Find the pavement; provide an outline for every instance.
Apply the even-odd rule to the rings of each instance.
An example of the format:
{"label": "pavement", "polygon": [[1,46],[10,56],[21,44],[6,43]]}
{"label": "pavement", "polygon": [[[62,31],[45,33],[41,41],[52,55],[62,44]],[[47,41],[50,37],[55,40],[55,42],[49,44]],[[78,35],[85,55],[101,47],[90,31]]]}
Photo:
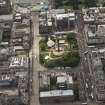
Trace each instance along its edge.
{"label": "pavement", "polygon": [[[84,105],[80,102],[70,102],[72,103],[68,102],[70,103],[64,103],[52,104],[48,104],[51,105]],[[104,103],[87,103],[87,105],[105,105]],[[44,103],[43,105],[45,105]]]}
{"label": "pavement", "polygon": [[[33,13],[31,14],[32,26],[32,35],[33,39],[32,42],[33,40],[33,45],[31,50],[29,54],[29,55],[31,59],[31,61],[32,65],[31,63],[32,71],[30,74],[32,81],[32,85],[31,89],[32,87],[31,92],[32,94],[30,95],[32,95],[30,99],[30,105],[40,105],[39,100],[39,84],[38,75],[39,71],[47,70],[45,68],[40,65],[39,60],[39,43],[40,39],[39,34],[39,16],[38,18],[39,13]],[[46,2],[48,3],[48,0],[33,0],[34,3],[43,2],[41,1]]]}
{"label": "pavement", "polygon": [[[25,2],[28,3],[26,2],[31,3],[38,3],[42,0],[21,0],[22,1],[20,2]],[[14,3],[16,3],[18,1],[20,1],[20,0],[10,0]]]}
{"label": "pavement", "polygon": [[31,55],[32,53],[31,57],[32,55],[32,81],[33,79],[32,86],[32,92],[33,90],[32,94],[33,92],[32,96],[33,95],[31,99],[31,105],[39,105],[39,85],[38,76],[38,72],[41,71],[45,70],[45,68],[40,65],[39,60],[39,45],[40,37],[38,37],[39,35],[39,22],[38,13],[34,13],[32,16],[33,30],[33,45]]}
{"label": "pavement", "polygon": [[32,23],[33,24],[32,29],[33,39],[33,43],[32,50],[30,52],[30,56],[32,59],[32,72],[31,77],[32,75],[31,79],[32,77],[32,97],[30,103],[31,101],[31,105],[40,105],[39,102],[39,84],[38,75],[39,71],[43,71],[47,69],[45,68],[44,67],[40,65],[39,60],[39,43],[40,39],[39,34],[39,19],[38,15],[40,14],[36,13],[33,13],[31,17]]}
{"label": "pavement", "polygon": [[83,91],[85,96],[83,97],[86,97],[86,101],[89,102],[90,101],[89,98],[89,93],[90,95],[89,90],[91,90],[91,87],[87,89],[86,84],[87,83],[88,85],[87,80],[91,79],[90,78],[90,75],[88,75],[89,73],[89,69],[92,69],[88,67],[90,67],[90,62],[89,64],[90,59],[87,57],[89,57],[88,54],[89,49],[88,48],[86,40],[86,36],[84,32],[84,25],[83,18],[82,14],[78,13],[77,14],[77,26],[78,32],[77,39],[79,47],[79,50],[81,58],[81,66],[82,70],[81,73],[83,76],[83,80],[82,78],[83,84],[82,85],[84,90],[81,91]]}
{"label": "pavement", "polygon": [[31,101],[31,105],[39,105],[39,96],[38,98],[39,94],[39,90],[37,89],[39,89],[38,84],[38,71],[40,66],[38,62],[39,51],[38,48],[39,50],[38,44],[39,38],[37,38],[38,32],[39,31],[38,28],[39,30],[38,23],[38,15],[34,14],[36,15],[32,16],[33,30],[33,41],[32,54],[31,52],[32,56],[31,54],[32,58],[32,81],[33,79],[32,86],[32,94],[33,92],[32,97],[30,103]]}
{"label": "pavement", "polygon": [[[78,25],[77,23],[78,34],[77,38],[79,46],[81,59],[82,73],[84,75],[83,80],[84,82],[83,86],[84,84],[84,90],[83,90],[87,99],[87,100],[85,101],[90,102],[94,100],[96,100],[94,88],[91,87],[94,87],[94,83],[95,83],[93,70],[92,59],[92,53],[90,49],[87,44],[87,36],[85,32],[87,30],[83,30],[85,29],[84,27],[83,18],[81,14],[77,14],[78,19],[77,21]],[[94,98],[93,100],[91,96],[90,98],[91,93],[93,94]],[[87,83],[88,87],[86,85]]]}

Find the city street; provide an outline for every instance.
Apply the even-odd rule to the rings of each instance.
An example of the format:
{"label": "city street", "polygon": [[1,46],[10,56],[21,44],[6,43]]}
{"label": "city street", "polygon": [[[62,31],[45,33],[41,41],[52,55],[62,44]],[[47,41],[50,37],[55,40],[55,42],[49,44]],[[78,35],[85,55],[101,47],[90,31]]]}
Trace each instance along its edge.
{"label": "city street", "polygon": [[39,26],[38,13],[34,13],[32,16],[33,31],[33,41],[32,54],[31,52],[32,58],[32,81],[33,79],[32,86],[32,93],[33,97],[32,95],[31,105],[39,105],[39,86],[38,88],[39,84],[38,77],[38,72],[41,71],[45,70],[45,68],[40,65],[39,60],[39,39],[40,41],[39,32]]}
{"label": "city street", "polygon": [[[40,65],[39,60],[39,43],[40,39],[39,34],[39,16],[38,18],[39,13],[33,13],[31,14],[32,26],[32,39],[33,37],[32,42],[33,42],[32,49],[30,52],[30,56],[32,59],[31,58],[32,64],[32,71],[30,76],[33,76],[31,77],[32,79],[32,84],[31,95],[32,95],[30,99],[32,99],[30,101],[30,105],[40,105],[39,102],[39,85],[38,76],[38,72],[41,71],[45,70],[45,68]],[[41,2],[38,0],[33,0],[34,2],[35,3]],[[47,1],[45,0],[40,0],[43,1]]]}
{"label": "city street", "polygon": [[37,32],[39,32],[38,28],[39,30],[38,23],[38,15],[35,14],[35,16],[32,16],[33,31],[33,36],[34,34],[33,39],[34,37],[33,41],[32,54],[32,66],[33,64],[32,68],[33,66],[32,71],[32,78],[33,82],[32,83],[32,91],[33,95],[32,93],[32,98],[30,102],[31,102],[31,105],[39,105],[39,92],[38,88],[39,90],[38,85],[38,71],[40,67],[38,58],[39,56],[39,45],[38,47],[39,43],[38,45],[39,41],[39,38],[36,36],[40,33]]}
{"label": "city street", "polygon": [[32,77],[31,77],[33,81],[32,84],[32,92],[31,105],[39,105],[39,86],[38,75],[39,70],[40,71],[47,70],[45,68],[40,65],[39,60],[39,43],[40,39],[39,34],[39,22],[38,13],[33,13],[31,17],[32,23],[32,30],[33,38],[33,42],[32,51],[31,49],[30,53],[32,60]]}
{"label": "city street", "polygon": [[94,97],[95,95],[94,94],[93,90],[94,84],[94,78],[92,66],[92,62],[91,51],[88,47],[86,39],[87,39],[86,36],[86,34],[84,30],[84,25],[83,18],[82,14],[78,13],[77,16],[77,24],[78,34],[77,38],[80,52],[81,59],[82,75],[84,75],[83,78],[83,82],[84,82],[82,86],[83,86],[84,90],[82,90],[85,94],[85,96],[87,100],[85,101],[90,102],[91,102],[91,100],[96,100],[95,99],[96,98],[92,99],[92,97],[89,96],[92,94],[93,94]]}
{"label": "city street", "polygon": [[82,85],[81,85],[83,89],[84,90],[80,90],[84,93],[82,94],[86,96],[83,96],[85,98],[86,97],[86,101],[89,102],[89,93],[86,86],[87,80],[90,78],[88,74],[89,73],[89,69],[91,69],[87,66],[89,66],[88,62],[89,58],[88,60],[86,54],[85,56],[86,51],[88,56],[88,48],[87,43],[85,37],[84,28],[84,24],[82,14],[77,12],[77,28],[78,32],[77,39],[79,47],[80,57],[81,55],[81,71],[82,69],[81,73],[80,78],[82,74],[83,78],[80,80],[83,81]]}

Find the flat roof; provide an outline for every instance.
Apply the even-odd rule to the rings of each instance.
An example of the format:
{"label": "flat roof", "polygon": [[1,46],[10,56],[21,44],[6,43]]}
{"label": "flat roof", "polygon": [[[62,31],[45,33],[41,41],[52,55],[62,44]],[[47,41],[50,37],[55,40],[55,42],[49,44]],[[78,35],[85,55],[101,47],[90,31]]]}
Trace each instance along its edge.
{"label": "flat roof", "polygon": [[55,15],[57,19],[68,18],[75,19],[75,13],[73,12],[71,13],[69,13],[65,14],[67,13],[61,14],[57,14]]}
{"label": "flat roof", "polygon": [[40,97],[49,97],[62,96],[73,96],[74,94],[73,90],[54,90],[50,91],[40,92]]}
{"label": "flat roof", "polygon": [[68,75],[64,76],[58,76],[57,79],[57,83],[61,83],[69,81],[68,82],[69,84],[73,84],[73,80],[72,76]]}
{"label": "flat roof", "polygon": [[9,86],[13,85],[15,82],[12,80],[0,80],[0,87]]}
{"label": "flat roof", "polygon": [[61,83],[66,82],[67,78],[64,76],[58,76],[57,79],[57,83]]}
{"label": "flat roof", "polygon": [[14,49],[17,50],[24,50],[23,46],[14,46]]}
{"label": "flat roof", "polygon": [[58,14],[65,13],[65,9],[52,9],[51,8],[50,13],[55,14],[55,13]]}
{"label": "flat roof", "polygon": [[28,68],[28,62],[29,64],[28,60],[28,57],[23,57],[25,56],[21,57],[23,56],[19,57],[17,56],[15,57],[11,57],[11,60],[9,68],[21,67]]}
{"label": "flat roof", "polygon": [[69,83],[72,84],[73,84],[73,78],[74,77],[70,76],[68,78]]}
{"label": "flat roof", "polygon": [[13,15],[11,14],[9,15],[0,15],[0,22],[5,21],[12,21],[13,19]]}
{"label": "flat roof", "polygon": [[95,37],[97,35],[95,33],[91,33],[93,32],[88,30],[88,36],[91,37]]}
{"label": "flat roof", "polygon": [[19,93],[17,88],[13,88],[11,89],[2,89],[1,88],[0,93],[7,94],[9,95],[7,96],[17,96],[18,94]]}
{"label": "flat roof", "polygon": [[16,72],[16,76],[22,77],[26,77],[28,74],[28,72]]}

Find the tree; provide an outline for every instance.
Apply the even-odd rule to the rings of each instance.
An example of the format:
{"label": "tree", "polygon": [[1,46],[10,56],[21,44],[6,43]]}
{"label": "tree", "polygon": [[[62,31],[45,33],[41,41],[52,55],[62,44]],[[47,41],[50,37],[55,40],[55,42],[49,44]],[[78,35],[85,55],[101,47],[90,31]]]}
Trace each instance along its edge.
{"label": "tree", "polygon": [[39,44],[40,48],[41,51],[45,51],[47,47],[47,42],[44,38],[44,40],[40,40]]}
{"label": "tree", "polygon": [[45,43],[41,43],[40,46],[41,51],[45,51],[47,46]]}
{"label": "tree", "polygon": [[85,7],[96,7],[97,5],[98,0],[84,0],[84,3]]}
{"label": "tree", "polygon": [[44,59],[44,55],[42,54],[40,54],[40,58],[39,61],[40,59],[40,64],[44,64],[45,60]]}
{"label": "tree", "polygon": [[58,8],[65,6],[72,6],[74,10],[78,10],[79,9],[79,5],[83,4],[82,5],[82,6],[89,7],[96,7],[98,2],[98,0],[55,0],[55,7]]}
{"label": "tree", "polygon": [[73,40],[75,40],[76,34],[74,33],[71,33],[67,34],[67,39],[66,37],[67,42],[69,42]]}
{"label": "tree", "polygon": [[78,10],[79,8],[79,0],[73,0],[73,8],[74,10]]}
{"label": "tree", "polygon": [[79,8],[80,0],[55,0],[55,7],[58,8],[64,6],[72,6],[74,10],[78,10]]}

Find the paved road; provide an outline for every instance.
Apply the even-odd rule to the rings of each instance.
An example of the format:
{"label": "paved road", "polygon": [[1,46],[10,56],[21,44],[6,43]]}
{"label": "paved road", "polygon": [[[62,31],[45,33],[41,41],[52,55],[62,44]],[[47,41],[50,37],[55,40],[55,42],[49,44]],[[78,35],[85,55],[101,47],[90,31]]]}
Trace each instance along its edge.
{"label": "paved road", "polygon": [[89,101],[89,91],[88,91],[86,86],[87,80],[88,78],[89,80],[89,74],[88,76],[89,71],[88,73],[89,69],[89,66],[87,62],[88,61],[86,56],[85,53],[86,52],[88,51],[88,48],[85,35],[84,30],[84,24],[82,14],[78,13],[77,14],[77,23],[78,33],[79,31],[77,38],[79,46],[80,54],[81,58],[81,62],[82,72],[81,72],[83,76],[83,77],[82,81],[83,79],[83,84],[82,85],[84,89],[83,91],[85,94],[85,98],[86,96],[87,101]]}
{"label": "paved road", "polygon": [[[31,76],[33,77],[31,77],[33,81],[32,82],[32,96],[30,102],[31,105],[40,105],[39,100],[39,84],[38,75],[39,71],[47,70],[45,68],[40,65],[39,60],[39,43],[40,39],[39,34],[39,16],[38,18],[39,13],[32,13],[31,19],[32,21],[32,28],[33,40],[33,44],[31,52],[30,50],[30,55],[32,59],[32,75]],[[41,1],[49,3],[48,2],[48,0],[33,0],[34,3],[37,3]]]}
{"label": "paved road", "polygon": [[[81,63],[83,67],[83,71],[82,72],[84,75],[84,80],[83,78],[85,86],[84,89],[85,94],[88,102],[92,100],[92,96],[90,99],[90,94],[93,94],[95,100],[95,93],[92,87],[94,87],[94,81],[93,68],[91,54],[92,54],[87,44],[86,38],[86,34],[85,31],[87,30],[84,30],[84,26],[83,19],[82,15],[78,14],[78,29],[80,30],[78,30],[80,34],[78,36],[78,41],[80,50],[80,54],[82,59]],[[88,85],[88,89],[86,85],[86,83]]]}
{"label": "paved road", "polygon": [[33,83],[32,81],[33,94],[31,102],[31,105],[39,105],[39,85],[38,76],[38,72],[41,71],[45,70],[45,68],[40,65],[39,62],[39,39],[40,41],[39,32],[39,22],[38,13],[34,13],[32,17],[33,29],[33,40],[32,55],[32,61],[33,69],[32,67],[33,71],[32,73]]}
{"label": "paved road", "polygon": [[32,51],[30,53],[32,57],[32,80],[33,78],[32,86],[33,94],[31,102],[31,105],[39,105],[39,84],[38,75],[39,71],[47,70],[45,68],[40,65],[39,60],[39,43],[40,39],[39,34],[39,20],[38,13],[33,13],[31,17],[33,26],[32,26],[33,40],[33,44]]}
{"label": "paved road", "polygon": [[[48,104],[51,105],[82,105],[80,102],[76,102],[72,103],[68,102],[70,103],[65,103],[53,104]],[[105,105],[103,102],[103,104],[101,103],[102,104],[96,103],[89,103],[86,105]],[[43,105],[45,105],[44,103]]]}
{"label": "paved road", "polygon": [[33,3],[31,4],[35,3],[33,4],[39,3],[43,1],[44,2],[48,2],[48,0],[10,0],[14,3],[13,4],[17,3],[17,1],[20,1],[24,3],[26,2],[27,3]]}
{"label": "paved road", "polygon": [[33,94],[31,102],[31,105],[39,105],[39,96],[38,98],[39,94],[39,90],[37,89],[39,89],[38,84],[38,73],[39,67],[40,67],[38,58],[39,56],[39,45],[38,47],[39,43],[38,45],[39,41],[39,38],[36,36],[39,34],[38,19],[38,15],[35,14],[35,16],[32,16],[33,30],[33,36],[34,34],[33,39],[34,37],[33,41],[32,56],[32,61],[33,69],[32,67],[33,71],[33,76],[32,74],[33,78],[32,86],[33,90]]}
{"label": "paved road", "polygon": [[[35,3],[40,2],[40,0],[21,0],[22,1],[20,2],[24,2]],[[14,3],[16,3],[18,1],[20,1],[20,0],[10,0]]]}

